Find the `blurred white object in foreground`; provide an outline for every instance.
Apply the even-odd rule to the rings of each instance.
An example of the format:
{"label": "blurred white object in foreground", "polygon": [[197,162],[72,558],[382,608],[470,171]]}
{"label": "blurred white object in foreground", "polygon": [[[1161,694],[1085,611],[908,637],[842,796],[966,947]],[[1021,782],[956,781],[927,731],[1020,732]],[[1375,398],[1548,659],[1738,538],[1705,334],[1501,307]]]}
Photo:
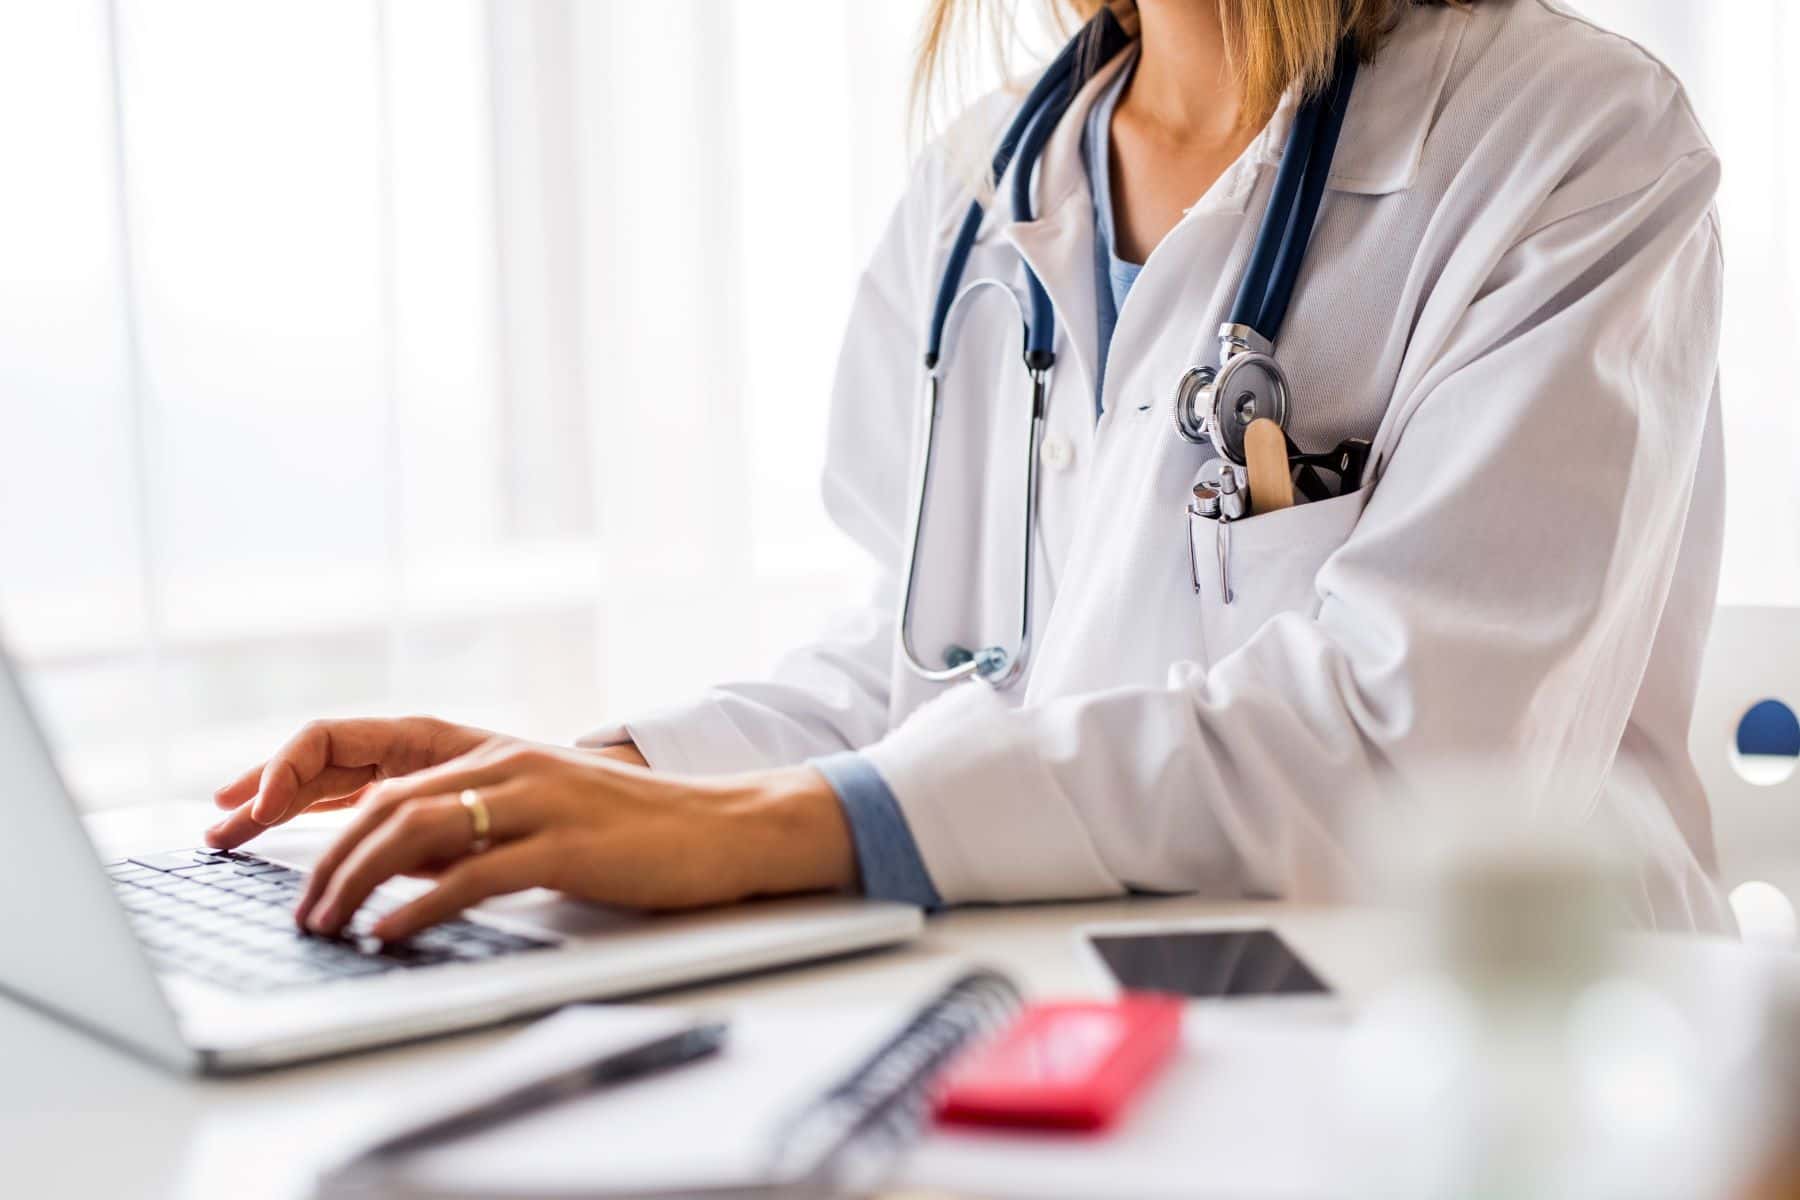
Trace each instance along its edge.
{"label": "blurred white object in foreground", "polygon": [[1765,881],[1750,880],[1732,889],[1729,900],[1743,940],[1746,944],[1774,949],[1791,949],[1800,939],[1800,927],[1793,904],[1784,892],[1774,885]]}
{"label": "blurred white object in foreground", "polygon": [[1617,884],[1620,872],[1574,842],[1522,838],[1434,855],[1429,901],[1436,934],[1435,969],[1398,983],[1363,1012],[1346,1043],[1343,1062],[1343,1119],[1357,1174],[1350,1194],[1404,1198],[1481,1197],[1485,1200],[1558,1200],[1565,1197],[1691,1200],[1725,1194],[1721,1065],[1682,1010],[1665,994],[1629,973],[1614,953],[1629,910]]}

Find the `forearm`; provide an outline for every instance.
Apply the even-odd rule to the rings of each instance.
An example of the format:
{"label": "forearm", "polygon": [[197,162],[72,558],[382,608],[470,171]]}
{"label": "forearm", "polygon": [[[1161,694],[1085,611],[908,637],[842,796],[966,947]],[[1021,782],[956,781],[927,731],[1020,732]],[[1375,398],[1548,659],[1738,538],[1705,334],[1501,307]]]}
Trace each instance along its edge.
{"label": "forearm", "polygon": [[[858,879],[855,845],[848,819],[833,784],[816,768],[802,765],[695,783],[695,788],[710,797],[718,819],[694,823],[692,857],[713,863],[740,898],[796,892],[851,889]],[[593,751],[604,757],[648,771],[648,764],[634,742],[621,742]]]}
{"label": "forearm", "polygon": [[852,889],[858,878],[850,827],[833,787],[820,772],[808,765],[760,773],[746,778],[722,805],[729,822],[713,834],[715,851],[723,851],[740,897]]}
{"label": "forearm", "polygon": [[[897,803],[877,772],[859,755],[843,753],[795,770],[783,770],[759,775],[744,795],[731,801],[756,839],[780,841],[773,854],[745,852],[735,857],[748,861],[747,894],[781,891],[780,877],[822,880],[808,890],[857,886],[870,897],[900,900],[932,909],[941,903]],[[643,769],[648,764],[633,742],[623,742],[597,749],[596,754]],[[839,883],[843,863],[822,861],[836,855],[838,824],[851,845],[850,880]],[[809,773],[824,781],[838,820],[830,817]]]}

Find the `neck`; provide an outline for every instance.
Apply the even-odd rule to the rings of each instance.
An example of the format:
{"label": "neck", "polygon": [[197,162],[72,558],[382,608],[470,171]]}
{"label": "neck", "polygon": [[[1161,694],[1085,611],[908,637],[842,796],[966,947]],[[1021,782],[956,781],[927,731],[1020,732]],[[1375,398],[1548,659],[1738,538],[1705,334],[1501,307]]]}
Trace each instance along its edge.
{"label": "neck", "polygon": [[1121,103],[1180,140],[1228,138],[1237,132],[1243,116],[1241,90],[1227,65],[1225,41],[1218,6],[1213,0],[1137,0],[1141,47],[1135,72]]}

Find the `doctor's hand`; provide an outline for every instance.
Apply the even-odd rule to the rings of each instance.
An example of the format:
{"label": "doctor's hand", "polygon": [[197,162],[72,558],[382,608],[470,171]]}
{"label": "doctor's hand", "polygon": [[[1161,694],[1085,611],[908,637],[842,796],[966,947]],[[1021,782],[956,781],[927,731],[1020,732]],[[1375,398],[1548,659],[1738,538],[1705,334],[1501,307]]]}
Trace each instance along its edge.
{"label": "doctor's hand", "polygon": [[[319,720],[306,725],[272,755],[214,793],[215,805],[231,812],[206,832],[207,844],[224,850],[237,847],[267,829],[310,811],[323,811],[355,805],[370,786],[385,779],[403,776],[453,760],[498,737],[493,732],[426,717]],[[645,761],[630,743],[594,752],[643,766]]]}
{"label": "doctor's hand", "polygon": [[[491,896],[542,886],[595,902],[641,909],[679,909],[726,903],[758,895],[848,888],[856,878],[849,830],[831,786],[813,768],[795,767],[729,777],[685,778],[658,774],[625,760],[627,748],[605,755],[488,736],[459,757],[358,788],[355,818],[315,867],[295,918],[314,933],[338,933],[378,885],[400,874],[434,876],[437,887],[382,918],[370,931],[381,940],[400,940]],[[476,807],[487,813],[487,847],[477,842]]]}

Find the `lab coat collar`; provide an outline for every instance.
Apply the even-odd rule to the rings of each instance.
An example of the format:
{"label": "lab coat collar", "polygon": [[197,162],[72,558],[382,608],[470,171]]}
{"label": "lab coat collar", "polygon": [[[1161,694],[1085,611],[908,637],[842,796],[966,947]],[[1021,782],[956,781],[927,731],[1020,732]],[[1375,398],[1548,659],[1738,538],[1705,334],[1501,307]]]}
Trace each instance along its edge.
{"label": "lab coat collar", "polygon": [[[1470,14],[1464,9],[1449,7],[1409,10],[1375,61],[1360,69],[1327,185],[1335,191],[1376,195],[1408,190],[1416,181],[1424,147]],[[1037,187],[1039,220],[1007,227],[1012,231],[1047,224],[1066,204],[1087,200],[1087,178],[1080,145],[1088,111],[1111,79],[1136,53],[1135,42],[1102,67],[1076,97],[1041,154]],[[1244,211],[1262,167],[1279,164],[1297,103],[1297,94],[1291,90],[1248,150],[1195,206],[1214,211]],[[1007,204],[1002,197],[992,208],[1004,212]]]}
{"label": "lab coat collar", "polygon": [[[1439,108],[1439,102],[1470,15],[1466,9],[1447,6],[1438,10],[1411,9],[1374,60],[1360,69],[1328,181],[1331,190],[1378,196],[1410,189],[1416,181],[1426,141]],[[1279,164],[1299,97],[1291,90],[1253,148],[1261,164]]]}
{"label": "lab coat collar", "polygon": [[[1341,192],[1380,195],[1410,189],[1417,180],[1423,149],[1469,15],[1463,9],[1411,9],[1376,60],[1360,70],[1327,186]],[[1100,68],[1077,95],[1044,148],[1039,161],[1037,188],[1039,216],[1032,221],[1003,223],[1001,231],[1040,278],[1068,332],[1067,348],[1076,354],[1092,391],[1097,315],[1093,284],[1093,211],[1081,143],[1088,112],[1110,82],[1136,53],[1135,43]],[[1256,140],[1189,211],[1196,213],[1244,213],[1263,169],[1279,164],[1298,99],[1291,90]],[[990,220],[1008,209],[1004,185],[990,210]]]}

